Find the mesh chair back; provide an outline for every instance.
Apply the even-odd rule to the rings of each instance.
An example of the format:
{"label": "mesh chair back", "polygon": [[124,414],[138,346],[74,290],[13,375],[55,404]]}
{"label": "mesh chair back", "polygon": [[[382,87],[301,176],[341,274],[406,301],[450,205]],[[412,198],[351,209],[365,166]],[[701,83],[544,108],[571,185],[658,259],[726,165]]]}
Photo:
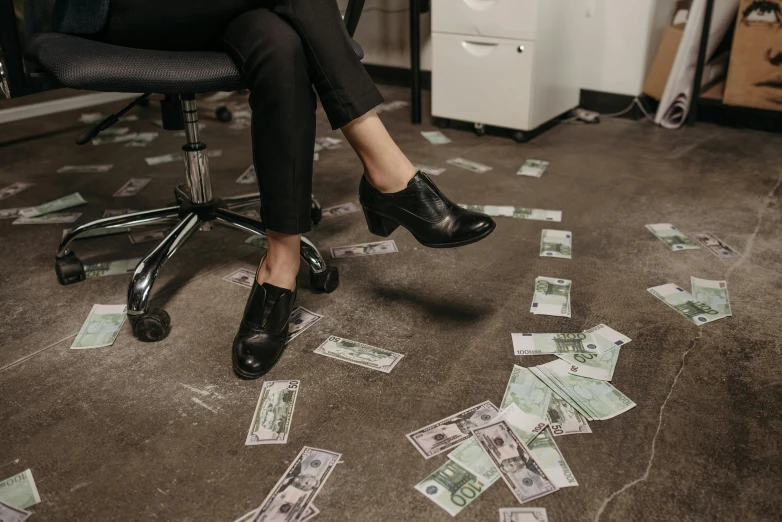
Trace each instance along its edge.
{"label": "mesh chair back", "polygon": [[25,36],[28,38],[34,34],[40,32],[51,31],[52,19],[52,14],[56,0],[23,0],[23,9]]}

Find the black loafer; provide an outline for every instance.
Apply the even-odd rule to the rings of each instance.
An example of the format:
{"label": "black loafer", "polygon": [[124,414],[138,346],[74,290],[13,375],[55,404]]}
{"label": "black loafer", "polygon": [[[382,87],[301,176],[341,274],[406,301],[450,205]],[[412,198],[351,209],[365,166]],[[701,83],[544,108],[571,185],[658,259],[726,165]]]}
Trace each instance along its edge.
{"label": "black loafer", "polygon": [[404,190],[393,193],[381,193],[370,184],[365,175],[360,182],[359,196],[370,232],[376,235],[387,237],[400,225],[409,230],[422,245],[435,248],[446,248],[462,246],[476,242],[490,235],[496,226],[491,217],[481,213],[464,209],[453,203],[443,194],[425,174],[419,171],[410,181]]}
{"label": "black loafer", "polygon": [[296,292],[266,283],[260,285],[254,281],[239,330],[233,342],[232,357],[234,371],[240,376],[247,379],[255,379],[267,373],[276,363],[283,353],[289,330],[289,321],[296,297]]}

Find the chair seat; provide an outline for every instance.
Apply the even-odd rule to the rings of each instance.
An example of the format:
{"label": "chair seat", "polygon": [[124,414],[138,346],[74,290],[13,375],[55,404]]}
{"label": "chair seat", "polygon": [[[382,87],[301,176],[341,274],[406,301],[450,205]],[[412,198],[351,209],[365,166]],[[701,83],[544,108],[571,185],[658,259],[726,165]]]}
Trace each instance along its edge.
{"label": "chair seat", "polygon": [[[52,32],[43,32],[34,35],[30,40],[26,49],[28,55],[64,86],[72,88],[99,91],[136,93],[141,92],[165,94],[170,93],[192,93],[236,90],[242,88],[242,74],[228,53],[209,51],[195,51],[181,52],[138,49],[107,44],[81,37]],[[358,43],[351,39],[350,43],[359,58],[363,59],[363,51]]]}

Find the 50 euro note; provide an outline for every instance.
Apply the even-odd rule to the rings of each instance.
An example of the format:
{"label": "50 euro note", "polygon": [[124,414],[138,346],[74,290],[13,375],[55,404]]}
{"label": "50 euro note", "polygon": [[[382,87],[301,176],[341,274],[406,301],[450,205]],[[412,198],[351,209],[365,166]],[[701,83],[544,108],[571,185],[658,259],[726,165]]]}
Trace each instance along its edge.
{"label": "50 euro note", "polygon": [[604,324],[600,324],[581,333],[511,333],[515,355],[537,355],[583,353],[595,353],[600,354],[631,341],[631,339]]}
{"label": "50 euro note", "polygon": [[[714,321],[728,316],[724,312],[724,307],[722,308],[723,312],[698,299],[691,294],[675,284],[666,284],[655,287],[649,288],[648,291],[680,314],[695,324],[699,325]],[[727,291],[725,287],[725,298],[727,301]],[[705,291],[699,288],[702,295]]]}
{"label": "50 euro note", "polygon": [[570,280],[545,277],[537,277],[535,281],[535,289],[530,312],[536,315],[544,315],[566,317],[571,317],[570,294],[572,283]]}
{"label": "50 euro note", "polygon": [[287,443],[296,400],[300,386],[300,381],[296,380],[286,381],[264,381],[246,440],[245,445],[278,444],[283,444]]}

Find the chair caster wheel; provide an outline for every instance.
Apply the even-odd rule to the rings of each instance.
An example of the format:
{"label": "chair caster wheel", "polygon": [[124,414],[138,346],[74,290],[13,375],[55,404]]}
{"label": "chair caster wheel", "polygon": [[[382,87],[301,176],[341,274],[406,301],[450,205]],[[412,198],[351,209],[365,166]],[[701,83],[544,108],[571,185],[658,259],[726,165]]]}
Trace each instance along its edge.
{"label": "chair caster wheel", "polygon": [[85,271],[82,263],[73,252],[71,252],[61,258],[56,258],[55,263],[55,268],[58,280],[61,285],[67,285],[82,281],[86,279]]}
{"label": "chair caster wheel", "polygon": [[481,137],[485,135],[486,133],[486,129],[485,125],[477,123],[475,124],[474,125],[474,131],[477,136]]}
{"label": "chair caster wheel", "polygon": [[339,275],[337,267],[331,267],[323,272],[317,274],[310,271],[310,280],[311,286],[316,292],[331,293],[339,286]]}
{"label": "chair caster wheel", "polygon": [[222,122],[228,122],[232,120],[232,112],[228,108],[224,106],[219,106],[215,111],[215,115],[218,120]]}
{"label": "chair caster wheel", "polygon": [[157,342],[166,338],[170,331],[170,315],[164,310],[159,308],[155,308],[138,316],[129,316],[132,324],[135,336],[142,342]]}
{"label": "chair caster wheel", "polygon": [[314,225],[317,225],[322,219],[322,209],[318,207],[317,208],[313,206],[311,209],[311,219]]}
{"label": "chair caster wheel", "polygon": [[518,143],[524,143],[528,141],[527,134],[521,131],[513,131],[511,135],[512,138]]}

